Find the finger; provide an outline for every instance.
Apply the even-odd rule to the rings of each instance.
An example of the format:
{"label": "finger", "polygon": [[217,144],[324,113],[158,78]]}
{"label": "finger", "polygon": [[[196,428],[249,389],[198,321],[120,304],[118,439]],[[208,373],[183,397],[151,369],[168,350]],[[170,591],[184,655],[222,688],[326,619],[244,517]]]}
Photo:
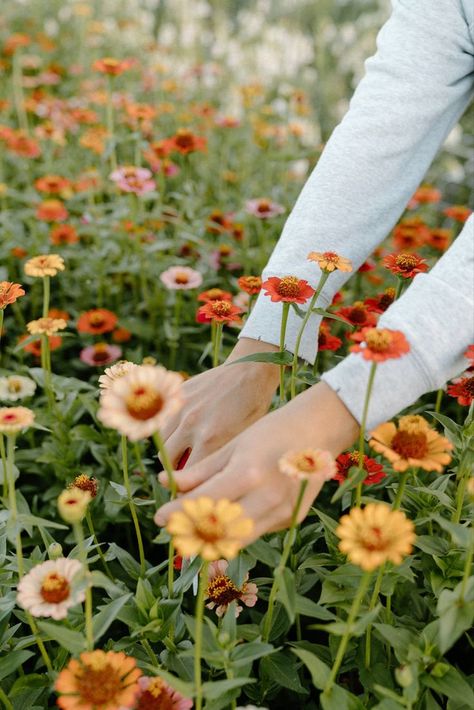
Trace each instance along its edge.
{"label": "finger", "polygon": [[[166,450],[169,460],[174,468],[178,468],[178,465],[187,450],[192,448],[192,443],[190,439],[191,434],[184,431],[183,427],[180,425],[165,443]],[[161,454],[159,457],[161,462],[164,463]]]}
{"label": "finger", "polygon": [[[174,471],[173,475],[179,491],[186,492],[202,484],[210,477],[222,470],[226,465],[230,457],[230,452],[226,446],[210,456],[202,460],[195,466],[187,465],[184,469]],[[164,471],[158,475],[158,479],[161,484],[169,487],[168,474]]]}
{"label": "finger", "polygon": [[215,446],[210,446],[201,442],[197,442],[193,448],[189,453],[185,464],[189,467],[193,466],[199,463],[204,459],[221,450],[221,447]]}
{"label": "finger", "polygon": [[175,414],[167,420],[165,424],[161,428],[160,433],[162,440],[166,443],[171,436],[179,426],[182,416],[182,409]]}

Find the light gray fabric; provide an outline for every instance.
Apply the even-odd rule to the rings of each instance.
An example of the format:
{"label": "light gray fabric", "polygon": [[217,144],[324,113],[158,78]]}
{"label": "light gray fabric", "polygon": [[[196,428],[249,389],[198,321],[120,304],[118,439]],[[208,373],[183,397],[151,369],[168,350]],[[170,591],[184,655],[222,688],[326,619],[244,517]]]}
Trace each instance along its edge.
{"label": "light gray fabric", "polygon": [[[348,113],[332,135],[318,163],[302,191],[263,274],[264,278],[292,274],[316,283],[321,273],[316,265],[305,258],[310,251],[333,251],[351,259],[356,270],[392,229],[446,137],[472,98],[474,87],[474,3],[469,0],[393,0],[393,13],[378,35],[376,54],[366,62],[366,74],[353,96]],[[371,403],[369,428],[387,419],[417,399],[422,394],[439,386],[463,369],[462,353],[474,339],[474,258],[473,253],[474,221],[471,217],[460,236],[428,275],[418,275],[404,296],[385,313],[379,324],[404,331],[411,343],[411,352],[397,362],[385,363],[380,368]],[[361,357],[351,355],[323,377],[360,421],[368,369]],[[279,345],[281,306],[261,294],[240,335]],[[301,357],[314,362],[320,317],[311,316],[300,349]],[[327,305],[351,274],[338,272],[329,278],[318,305]],[[292,351],[301,321],[292,311],[288,323],[286,347]]]}

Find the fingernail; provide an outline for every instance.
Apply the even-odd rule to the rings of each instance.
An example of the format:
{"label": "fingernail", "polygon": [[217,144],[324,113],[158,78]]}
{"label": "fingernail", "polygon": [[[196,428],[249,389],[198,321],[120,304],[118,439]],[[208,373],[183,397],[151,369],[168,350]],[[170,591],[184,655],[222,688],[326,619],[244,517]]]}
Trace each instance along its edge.
{"label": "fingernail", "polygon": [[155,514],[154,520],[156,524],[157,525],[162,527],[163,526],[164,526],[166,521],[165,521],[164,517],[158,514]]}
{"label": "fingernail", "polygon": [[160,472],[158,475],[158,479],[160,483],[166,485],[168,482],[168,477],[166,473],[167,472]]}

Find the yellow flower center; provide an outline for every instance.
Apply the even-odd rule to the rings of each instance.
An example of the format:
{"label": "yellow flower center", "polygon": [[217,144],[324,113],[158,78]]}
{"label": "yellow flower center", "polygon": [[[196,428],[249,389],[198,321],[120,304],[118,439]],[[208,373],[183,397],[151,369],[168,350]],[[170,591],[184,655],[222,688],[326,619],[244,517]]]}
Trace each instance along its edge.
{"label": "yellow flower center", "polygon": [[150,683],[147,688],[147,692],[149,692],[154,698],[158,698],[163,693],[164,685],[164,681],[160,678],[154,678]]}
{"label": "yellow flower center", "polygon": [[369,349],[375,352],[380,352],[378,353],[386,352],[389,348],[391,344],[392,340],[392,336],[388,331],[380,329],[373,328],[368,331],[365,336],[365,341]]}
{"label": "yellow flower center", "polygon": [[189,283],[189,277],[186,273],[182,272],[180,272],[175,275],[175,283],[180,284],[184,284],[182,285]]}
{"label": "yellow flower center", "polygon": [[99,708],[104,705],[113,702],[123,690],[123,684],[119,672],[109,664],[105,656],[101,654],[93,657],[88,662],[81,670],[76,682],[80,700],[84,703],[90,703],[91,705]]}
{"label": "yellow flower center", "polygon": [[92,498],[96,497],[98,488],[98,483],[96,479],[85,474],[80,474],[76,476],[71,486],[89,492]]}
{"label": "yellow flower center", "polygon": [[291,276],[286,277],[282,278],[276,289],[279,295],[285,297],[296,297],[300,294],[299,280],[297,277]]}
{"label": "yellow flower center", "polygon": [[428,444],[426,434],[422,431],[416,432],[412,432],[404,430],[399,430],[395,435],[392,441],[391,448],[404,459],[412,458],[413,459],[422,459],[426,454],[428,450]]}
{"label": "yellow flower center", "polygon": [[228,316],[231,311],[231,304],[227,301],[220,300],[212,302],[212,310],[215,315],[220,316]]}
{"label": "yellow flower center", "polygon": [[418,261],[417,257],[413,255],[404,253],[397,255],[395,261],[396,265],[402,269],[409,270],[417,265]]}
{"label": "yellow flower center", "polygon": [[153,417],[160,412],[164,405],[164,401],[159,392],[146,385],[137,385],[130,393],[125,400],[126,407],[128,412],[132,417],[141,421],[145,421]]}
{"label": "yellow flower center", "polygon": [[21,392],[22,386],[20,381],[14,378],[10,378],[8,382],[7,388],[10,393],[16,393]]}
{"label": "yellow flower center", "polygon": [[40,592],[41,595],[45,602],[50,603],[59,603],[70,597],[70,586],[68,580],[64,577],[54,572],[49,574],[44,578]]}
{"label": "yellow flower center", "polygon": [[217,517],[217,516],[212,513],[198,520],[195,524],[196,533],[204,542],[209,543],[215,542],[223,537],[225,533],[225,529],[221,521]]}
{"label": "yellow flower center", "polygon": [[268,212],[270,208],[271,204],[268,200],[260,200],[257,206],[257,211],[261,213]]}
{"label": "yellow flower center", "polygon": [[378,551],[384,551],[387,547],[387,542],[384,538],[382,531],[379,527],[374,526],[369,528],[362,531],[360,535],[361,542],[363,546],[366,550],[371,552]]}
{"label": "yellow flower center", "polygon": [[242,592],[237,588],[229,577],[223,575],[219,575],[210,581],[207,590],[207,596],[209,600],[213,602],[218,606],[227,605],[236,599],[240,598]]}
{"label": "yellow flower center", "polygon": [[89,322],[92,326],[96,327],[100,327],[104,324],[105,320],[104,316],[100,313],[91,313],[89,317]]}

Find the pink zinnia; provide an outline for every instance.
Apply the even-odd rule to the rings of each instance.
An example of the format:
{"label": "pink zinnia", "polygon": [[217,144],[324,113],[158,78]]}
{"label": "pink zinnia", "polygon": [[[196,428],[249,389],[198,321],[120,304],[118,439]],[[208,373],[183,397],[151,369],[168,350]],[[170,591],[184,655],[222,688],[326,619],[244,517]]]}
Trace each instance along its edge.
{"label": "pink zinnia", "polygon": [[[151,677],[143,676],[138,679],[139,689],[136,699],[135,710],[147,710],[150,708],[162,708],[168,710],[190,710],[193,705],[192,700],[185,698],[182,694],[175,690],[160,677]],[[119,710],[126,710],[124,707]]]}
{"label": "pink zinnia", "polygon": [[189,267],[183,266],[175,266],[169,268],[160,274],[160,279],[167,288],[173,290],[188,290],[197,288],[202,284],[203,278],[199,272]]}
{"label": "pink zinnia", "polygon": [[[232,601],[237,600],[242,601],[247,607],[251,607],[255,606],[257,599],[257,593],[258,589],[255,583],[248,583],[248,573],[246,576],[242,587],[238,588],[226,574],[228,563],[224,558],[210,563],[207,593],[207,608],[211,609],[215,608],[217,616],[220,617],[224,615]],[[236,605],[235,614],[237,618],[243,609],[242,606]]]}
{"label": "pink zinnia", "polygon": [[142,195],[155,190],[155,184],[152,178],[152,174],[149,169],[132,166],[127,166],[116,169],[111,173],[110,178],[122,191]]}
{"label": "pink zinnia", "polygon": [[80,357],[81,361],[91,366],[101,367],[109,365],[119,359],[122,354],[122,349],[115,345],[110,345],[106,343],[97,343],[97,344],[84,348],[80,353]]}
{"label": "pink zinnia", "polygon": [[247,212],[261,219],[267,219],[283,213],[285,210],[283,206],[266,198],[258,198],[246,201],[245,208]]}

